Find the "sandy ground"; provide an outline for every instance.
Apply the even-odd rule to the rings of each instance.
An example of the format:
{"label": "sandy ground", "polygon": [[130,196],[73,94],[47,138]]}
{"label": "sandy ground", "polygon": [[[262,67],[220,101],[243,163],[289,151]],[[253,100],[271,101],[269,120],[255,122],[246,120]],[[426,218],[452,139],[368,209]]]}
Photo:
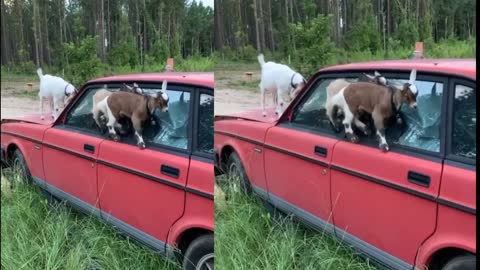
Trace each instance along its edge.
{"label": "sandy ground", "polygon": [[[30,113],[34,113],[39,111],[39,103],[38,98],[35,94],[29,95],[25,94],[28,90],[25,79],[18,79],[2,78],[0,91],[1,95],[1,118],[9,117],[13,117],[23,115]],[[38,82],[32,81],[33,85],[32,89],[33,92],[38,93]]]}
{"label": "sandy ground", "polygon": [[[215,70],[215,104],[214,111],[215,115],[242,111],[261,108],[260,99],[260,90],[258,87],[260,76],[260,70],[244,69],[246,70]],[[250,82],[247,80],[244,74],[247,71],[254,73]],[[273,105],[271,96],[267,96],[266,101],[267,107]],[[241,84],[247,82],[248,86],[243,85]]]}
{"label": "sandy ground", "polygon": [[[260,92],[258,85],[260,74],[260,70],[243,69],[241,70],[223,70],[215,71],[215,103],[214,114],[219,114],[230,113],[260,108]],[[18,77],[9,78],[2,77],[1,86],[1,118],[18,116],[30,113],[35,113],[39,111],[39,102],[36,93],[38,93],[38,80],[25,78],[16,78]],[[248,81],[243,74],[247,71],[253,72],[252,80]],[[28,91],[27,82],[33,83],[32,94],[24,94]],[[267,96],[267,107],[272,105],[271,96]],[[46,112],[50,109],[47,103],[44,106]]]}

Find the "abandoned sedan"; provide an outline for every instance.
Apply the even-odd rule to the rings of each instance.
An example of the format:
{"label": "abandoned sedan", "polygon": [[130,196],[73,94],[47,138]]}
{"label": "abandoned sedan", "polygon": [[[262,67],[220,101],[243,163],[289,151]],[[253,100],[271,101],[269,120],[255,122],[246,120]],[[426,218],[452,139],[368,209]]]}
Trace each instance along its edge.
{"label": "abandoned sedan", "polygon": [[[476,78],[476,59],[423,59],[418,60],[393,60],[332,66],[321,70],[311,77],[307,84],[278,120],[272,110],[265,118],[260,110],[227,115],[216,115],[215,120],[215,133],[216,171],[224,172],[246,192],[251,190],[265,201],[269,209],[289,213],[315,229],[329,232],[388,269],[414,269],[472,270],[476,268]],[[401,121],[387,128],[385,136],[390,148],[386,153],[380,150],[375,132],[365,134],[355,129],[359,140],[352,142],[345,139],[345,129],[335,129],[326,114],[327,87],[335,80],[342,79],[348,84],[356,82],[364,73],[375,74],[379,73],[387,79],[389,85],[407,85],[412,70],[416,70],[415,107],[404,104],[397,110]]]}
{"label": "abandoned sedan", "polygon": [[[123,75],[96,79],[86,83],[56,121],[42,120],[39,114],[15,118],[2,119],[1,130],[1,144],[2,162],[19,170],[23,178],[36,184],[46,191],[52,198],[66,201],[84,212],[93,214],[144,244],[166,255],[182,258],[184,269],[213,269],[214,258],[213,249],[214,212],[213,189],[213,94],[214,80],[213,73],[158,73],[154,74]],[[166,96],[162,89],[162,81],[167,81],[168,104],[169,110],[152,109],[151,117],[147,120],[143,130],[144,149],[139,149],[130,119],[119,119],[123,126],[123,136],[120,141],[113,141],[108,133],[97,125],[92,114],[95,93],[102,88],[116,93],[125,85],[137,84],[142,90],[146,100],[151,96]],[[151,110],[149,104],[139,103]]]}

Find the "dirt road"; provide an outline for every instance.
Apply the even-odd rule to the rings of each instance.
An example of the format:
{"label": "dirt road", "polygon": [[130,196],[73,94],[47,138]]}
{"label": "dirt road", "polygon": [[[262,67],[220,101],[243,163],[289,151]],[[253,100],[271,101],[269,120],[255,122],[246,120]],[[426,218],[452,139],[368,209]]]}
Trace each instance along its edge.
{"label": "dirt road", "polygon": [[31,80],[20,78],[2,78],[0,91],[1,95],[1,118],[18,116],[39,111],[39,102],[36,93],[38,93],[38,82],[33,82],[32,92],[28,92],[26,82]]}
{"label": "dirt road", "polygon": [[[259,70],[244,69],[246,70],[223,70],[215,71],[215,105],[214,114],[229,113],[253,109],[260,108],[260,92],[258,87],[260,72]],[[39,111],[38,92],[38,79],[34,78],[10,77],[2,77],[1,86],[1,118],[9,117],[13,117],[30,113],[34,113]],[[252,80],[247,80],[244,73],[247,71],[253,72]],[[27,82],[33,82],[32,92],[28,92]],[[267,106],[271,106],[272,97],[267,95]],[[48,104],[45,104],[45,110],[48,111]]]}
{"label": "dirt road", "polygon": [[[260,99],[260,91],[258,86],[260,75],[260,70],[245,69],[245,70],[215,70],[215,91],[214,96],[215,104],[214,111],[215,115],[221,114],[261,108]],[[267,95],[266,102],[267,106],[272,106],[272,100],[271,96]],[[252,72],[253,74],[251,80],[248,80],[245,76],[246,71]]]}

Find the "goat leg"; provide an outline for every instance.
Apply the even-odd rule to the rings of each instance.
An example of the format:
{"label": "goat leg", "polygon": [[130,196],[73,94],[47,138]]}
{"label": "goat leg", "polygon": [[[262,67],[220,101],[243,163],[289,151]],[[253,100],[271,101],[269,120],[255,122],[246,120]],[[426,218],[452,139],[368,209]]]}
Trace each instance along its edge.
{"label": "goat leg", "polygon": [[116,119],[110,109],[110,108],[107,107],[108,119],[107,127],[109,131],[109,133],[114,141],[120,141],[120,137],[116,134],[115,128],[114,128],[116,123]]}
{"label": "goat leg", "polygon": [[135,130],[135,134],[137,138],[137,146],[141,149],[145,149],[145,144],[142,136],[143,130],[142,126],[142,122],[139,118],[134,116],[131,120],[132,120],[132,123]]}
{"label": "goat leg", "polygon": [[379,111],[375,109],[372,114],[372,115],[374,122],[375,127],[377,131],[376,133],[378,137],[380,142],[379,144],[379,148],[384,152],[389,151],[389,147],[386,140],[385,135],[385,129],[384,122],[385,124],[385,119]]}
{"label": "goat leg", "polygon": [[345,108],[344,111],[345,117],[343,121],[343,123],[345,127],[345,134],[348,140],[352,142],[353,143],[357,143],[360,141],[359,140],[358,136],[355,135],[351,126],[354,119],[355,118],[352,112],[347,108]]}
{"label": "goat leg", "polygon": [[39,94],[40,100],[40,106],[41,120],[44,120],[44,111],[43,113],[44,100],[42,96],[40,95]]}

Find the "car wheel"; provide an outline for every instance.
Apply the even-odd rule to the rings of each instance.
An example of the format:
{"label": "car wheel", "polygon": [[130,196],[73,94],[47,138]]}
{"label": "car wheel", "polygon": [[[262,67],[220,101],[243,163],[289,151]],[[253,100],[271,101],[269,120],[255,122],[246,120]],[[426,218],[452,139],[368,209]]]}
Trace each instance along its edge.
{"label": "car wheel", "polygon": [[442,269],[443,270],[472,270],[476,269],[476,257],[473,255],[466,255],[462,256],[459,256],[454,258],[447,263]]}
{"label": "car wheel", "polygon": [[246,193],[250,193],[251,191],[251,187],[250,182],[246,174],[242,163],[237,153],[236,152],[232,152],[229,157],[227,162],[226,171],[227,176],[235,181],[239,185],[240,189],[241,192]]}
{"label": "car wheel", "polygon": [[183,270],[214,270],[214,239],[213,235],[204,235],[195,239],[188,247],[185,253],[183,261]]}
{"label": "car wheel", "polygon": [[11,161],[11,165],[13,172],[12,181],[12,185],[15,185],[17,183],[30,183],[32,182],[32,178],[30,172],[23,155],[19,149],[16,149],[13,154]]}

